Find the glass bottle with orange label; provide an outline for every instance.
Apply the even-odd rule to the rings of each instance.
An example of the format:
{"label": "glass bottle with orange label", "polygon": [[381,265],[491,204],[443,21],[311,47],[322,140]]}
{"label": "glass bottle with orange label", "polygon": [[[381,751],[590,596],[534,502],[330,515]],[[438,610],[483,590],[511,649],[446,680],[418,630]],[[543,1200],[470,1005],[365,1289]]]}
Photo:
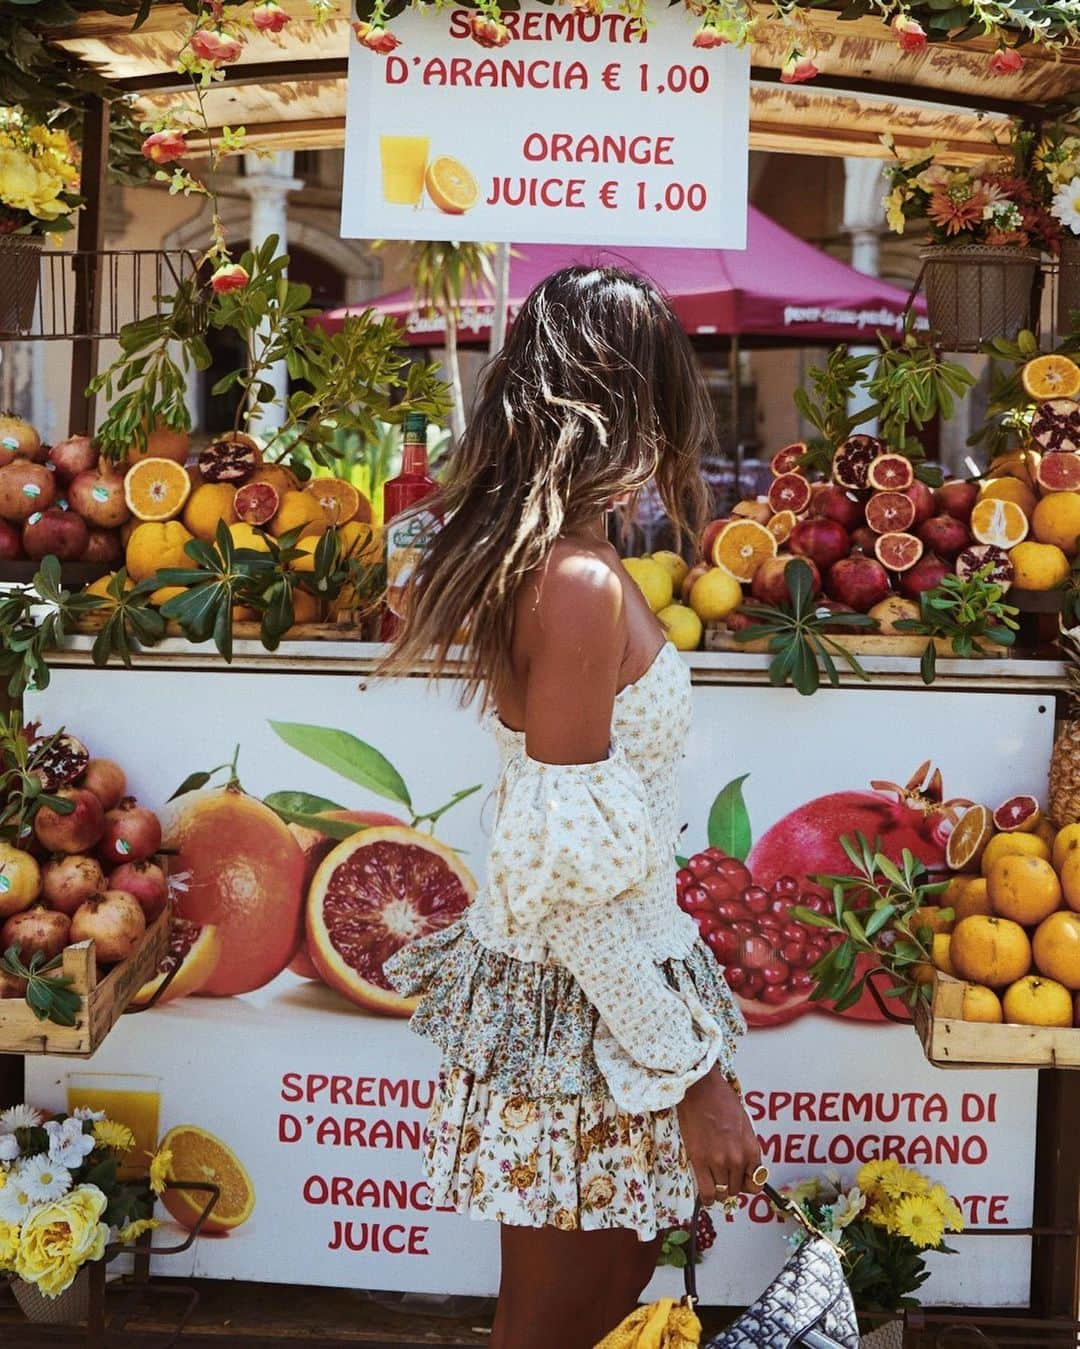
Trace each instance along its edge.
{"label": "glass bottle with orange label", "polygon": [[437,484],[428,472],[427,443],[427,417],[421,413],[407,413],[405,419],[401,472],[383,485],[384,535],[386,542],[387,601],[380,632],[381,640],[392,640],[404,611],[406,588],[421,558],[424,546],[441,523],[441,515],[434,511],[415,509],[437,491]]}

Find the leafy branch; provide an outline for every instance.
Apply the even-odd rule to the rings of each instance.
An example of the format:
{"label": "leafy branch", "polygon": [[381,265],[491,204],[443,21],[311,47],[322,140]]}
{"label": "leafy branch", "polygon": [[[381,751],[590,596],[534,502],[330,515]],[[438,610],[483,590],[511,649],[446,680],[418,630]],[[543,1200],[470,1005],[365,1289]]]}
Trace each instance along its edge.
{"label": "leafy branch", "polygon": [[894,625],[898,631],[917,633],[930,638],[921,660],[922,681],[929,686],[936,678],[936,639],[947,639],[955,656],[966,659],[993,656],[982,644],[985,640],[1004,646],[1013,646],[1018,625],[1016,618],[1019,609],[1002,602],[1006,590],[992,580],[993,566],[992,562],[966,578],[950,574],[936,587],[920,595],[920,618],[898,620]]}
{"label": "leafy branch", "polygon": [[[992,460],[1011,451],[1022,450],[1027,443],[1029,428],[1037,403],[1023,387],[1022,368],[1031,360],[1043,354],[1035,334],[1028,330],[1021,330],[1014,341],[997,337],[984,344],[982,351],[992,358],[992,383],[985,422],[968,437],[968,445],[985,447]],[[1073,357],[1080,351],[1080,329],[1066,337],[1051,353]]]}
{"label": "leafy branch", "polygon": [[74,1026],[82,1003],[82,997],[72,990],[70,977],[52,975],[53,971],[62,967],[62,955],[56,956],[46,962],[44,953],[39,951],[32,955],[28,965],[22,962],[20,945],[16,944],[8,948],[0,959],[0,970],[26,982],[25,999],[39,1021],[47,1020],[62,1026]]}
{"label": "leafy branch", "polygon": [[0,837],[20,845],[28,836],[33,818],[44,805],[62,816],[73,812],[74,803],[50,793],[42,770],[56,746],[63,738],[63,731],[39,739],[35,734],[35,726],[24,726],[20,713],[13,711],[5,718],[0,718]]}
{"label": "leafy branch", "polygon": [[812,366],[806,374],[813,391],[801,387],[795,390],[793,397],[798,412],[818,433],[801,462],[802,469],[830,474],[835,450],[865,418],[849,414],[850,400],[863,382],[874,357],[870,355],[851,356],[843,344],[830,351],[825,368]]}

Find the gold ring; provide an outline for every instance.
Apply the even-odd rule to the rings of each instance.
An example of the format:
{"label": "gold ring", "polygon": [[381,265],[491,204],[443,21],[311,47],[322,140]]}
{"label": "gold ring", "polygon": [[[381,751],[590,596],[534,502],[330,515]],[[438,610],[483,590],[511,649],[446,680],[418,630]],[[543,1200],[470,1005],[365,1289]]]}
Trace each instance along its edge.
{"label": "gold ring", "polygon": [[763,1164],[758,1166],[752,1174],[751,1179],[755,1185],[764,1185],[769,1179],[769,1168]]}

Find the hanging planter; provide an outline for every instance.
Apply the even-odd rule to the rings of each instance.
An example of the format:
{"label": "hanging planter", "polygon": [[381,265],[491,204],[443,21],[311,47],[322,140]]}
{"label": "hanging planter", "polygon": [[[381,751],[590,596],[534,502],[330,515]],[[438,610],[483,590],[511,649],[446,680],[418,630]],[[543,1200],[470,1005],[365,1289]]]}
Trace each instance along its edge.
{"label": "hanging planter", "polygon": [[0,337],[25,335],[32,327],[40,280],[41,256],[45,241],[44,235],[13,235],[0,235],[0,273],[4,278],[4,284],[0,289]]}
{"label": "hanging planter", "polygon": [[1033,286],[1040,259],[1037,251],[979,245],[963,246],[940,245],[927,248],[919,254],[923,265],[923,289],[926,297],[930,326],[943,350],[975,353],[985,341],[997,338],[1013,339],[1029,322]]}
{"label": "hanging planter", "polygon": [[1060,337],[1072,332],[1072,313],[1080,310],[1080,237],[1067,232],[1062,239],[1060,247],[1057,300],[1056,328]]}
{"label": "hanging planter", "polygon": [[860,1349],[904,1349],[904,1324],[902,1320],[895,1320],[887,1323],[862,1336],[860,1340]]}
{"label": "hanging planter", "polygon": [[65,1291],[55,1298],[46,1297],[35,1284],[16,1277],[11,1278],[11,1284],[16,1301],[29,1321],[41,1324],[70,1324],[87,1320],[89,1313],[90,1280],[92,1265],[86,1264],[80,1271],[73,1282]]}

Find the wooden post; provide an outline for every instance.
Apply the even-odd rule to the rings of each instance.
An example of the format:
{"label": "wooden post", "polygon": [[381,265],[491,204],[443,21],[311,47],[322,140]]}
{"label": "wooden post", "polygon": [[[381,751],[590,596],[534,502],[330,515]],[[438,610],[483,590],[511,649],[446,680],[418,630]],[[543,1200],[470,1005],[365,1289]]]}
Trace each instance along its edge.
{"label": "wooden post", "polygon": [[104,243],[104,214],[107,171],[110,105],[100,98],[89,97],[85,106],[81,170],[81,191],[85,204],[79,214],[76,247],[81,256],[77,259],[74,290],[74,334],[68,428],[71,433],[93,434],[95,398],[86,394],[86,387],[96,373],[98,349],[97,339],[78,335],[96,332],[100,319],[102,271],[99,257]]}
{"label": "wooden post", "polygon": [[[1075,1233],[1080,1225],[1080,1152],[1076,1140],[1076,1122],[1080,1115],[1080,1073],[1059,1070],[1040,1073],[1036,1155],[1035,1226]],[[1036,1316],[1076,1319],[1080,1311],[1080,1238],[1064,1236],[1035,1238],[1032,1247],[1032,1279],[1031,1308]]]}

